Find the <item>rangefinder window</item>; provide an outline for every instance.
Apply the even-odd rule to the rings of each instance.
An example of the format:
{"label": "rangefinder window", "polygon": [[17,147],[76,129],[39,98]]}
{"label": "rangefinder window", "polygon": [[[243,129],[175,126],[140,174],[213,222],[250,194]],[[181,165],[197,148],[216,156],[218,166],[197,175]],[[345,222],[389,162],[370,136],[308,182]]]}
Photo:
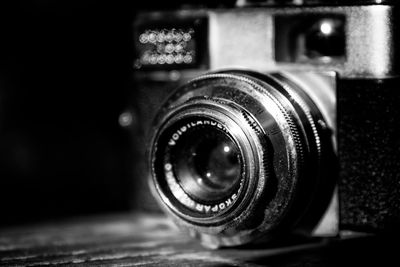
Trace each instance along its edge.
{"label": "rangefinder window", "polygon": [[204,18],[189,19],[173,21],[158,21],[148,22],[137,26],[134,36],[135,40],[135,57],[134,66],[136,69],[155,70],[194,68],[201,68],[205,66],[207,62],[206,52],[207,48],[206,44],[207,36],[207,20]]}
{"label": "rangefinder window", "polygon": [[345,61],[346,57],[345,22],[344,16],[333,14],[306,14],[300,15],[289,15],[277,16],[275,19],[275,34],[276,60],[279,62],[293,62],[319,64],[330,63],[341,63]]}

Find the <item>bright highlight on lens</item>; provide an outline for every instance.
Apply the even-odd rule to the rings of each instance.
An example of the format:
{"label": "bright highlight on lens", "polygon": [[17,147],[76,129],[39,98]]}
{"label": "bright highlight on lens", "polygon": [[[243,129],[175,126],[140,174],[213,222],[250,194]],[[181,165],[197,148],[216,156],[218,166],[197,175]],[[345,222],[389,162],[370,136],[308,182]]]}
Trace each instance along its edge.
{"label": "bright highlight on lens", "polygon": [[228,146],[224,146],[223,150],[224,150],[225,153],[228,153],[230,151],[230,147]]}
{"label": "bright highlight on lens", "polygon": [[322,22],[320,26],[320,30],[324,35],[328,35],[332,34],[333,30],[333,26],[331,22],[327,21],[323,21],[325,22]]}

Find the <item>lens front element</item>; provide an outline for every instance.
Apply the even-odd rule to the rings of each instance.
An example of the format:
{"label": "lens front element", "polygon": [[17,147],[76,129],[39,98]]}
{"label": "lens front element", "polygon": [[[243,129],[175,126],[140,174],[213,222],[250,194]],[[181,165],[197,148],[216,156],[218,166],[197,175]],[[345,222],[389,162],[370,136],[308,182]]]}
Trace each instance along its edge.
{"label": "lens front element", "polygon": [[241,171],[241,159],[240,150],[231,137],[225,132],[217,128],[210,126],[201,126],[187,132],[179,139],[172,152],[174,160],[172,164],[175,170],[178,182],[186,193],[200,202],[205,203],[212,203],[215,201],[222,200],[230,195],[240,179]]}

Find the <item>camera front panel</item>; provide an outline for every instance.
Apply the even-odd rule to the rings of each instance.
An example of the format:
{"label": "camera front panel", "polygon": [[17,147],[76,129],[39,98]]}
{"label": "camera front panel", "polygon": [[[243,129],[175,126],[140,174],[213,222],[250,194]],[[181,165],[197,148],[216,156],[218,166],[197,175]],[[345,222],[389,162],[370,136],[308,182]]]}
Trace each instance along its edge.
{"label": "camera front panel", "polygon": [[395,34],[396,24],[395,7],[383,5],[369,5],[365,6],[294,7],[276,8],[272,7],[258,8],[207,9],[139,13],[134,26],[136,57],[134,64],[139,73],[145,71],[155,74],[170,70],[180,70],[184,72],[196,70],[214,70],[238,68],[255,70],[261,72],[289,70],[333,70],[340,74],[341,78],[383,78],[397,75],[398,71],[395,56]]}

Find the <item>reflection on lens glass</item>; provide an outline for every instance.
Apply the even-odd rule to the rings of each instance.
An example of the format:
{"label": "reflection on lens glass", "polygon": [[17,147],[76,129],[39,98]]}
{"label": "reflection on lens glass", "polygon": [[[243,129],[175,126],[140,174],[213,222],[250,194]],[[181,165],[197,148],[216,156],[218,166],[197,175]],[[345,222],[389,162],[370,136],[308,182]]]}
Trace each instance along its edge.
{"label": "reflection on lens glass", "polygon": [[241,162],[240,151],[238,147],[229,135],[221,130],[210,126],[202,126],[187,132],[182,135],[174,149],[173,153],[175,161],[175,171],[179,182],[184,190],[190,195],[200,201],[206,202],[210,202],[229,197],[233,192],[237,185],[241,175]]}
{"label": "reflection on lens glass", "polygon": [[207,186],[217,190],[229,187],[231,184],[240,173],[240,168],[237,156],[238,151],[237,150],[233,143],[222,140],[214,139],[216,140],[208,140],[209,143],[203,147],[199,146],[194,157],[195,168],[197,168],[197,171],[204,180]]}

